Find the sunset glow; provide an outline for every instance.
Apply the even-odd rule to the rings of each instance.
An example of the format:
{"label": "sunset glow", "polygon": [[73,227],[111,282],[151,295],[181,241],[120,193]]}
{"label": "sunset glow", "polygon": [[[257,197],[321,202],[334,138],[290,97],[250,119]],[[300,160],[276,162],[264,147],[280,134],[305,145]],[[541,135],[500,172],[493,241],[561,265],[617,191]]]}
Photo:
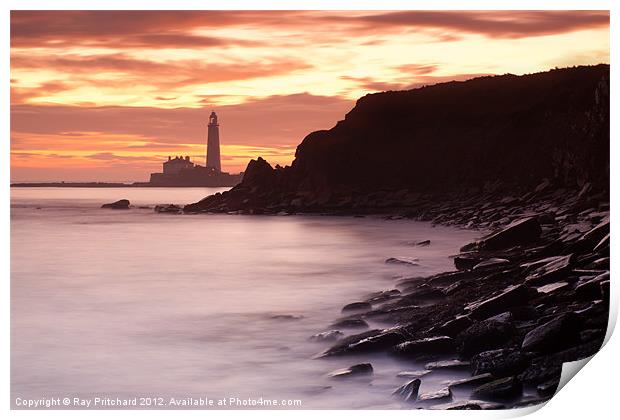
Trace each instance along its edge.
{"label": "sunset glow", "polygon": [[249,159],[261,156],[273,164],[291,164],[297,144],[311,131],[330,128],[352,108],[357,98],[372,92],[400,89],[491,74],[522,74],[575,65],[609,63],[609,12],[603,11],[491,11],[482,12],[388,11],[307,12],[303,11],[117,12],[20,11],[11,13],[11,181],[145,181],[169,155],[189,155],[197,163],[204,164],[207,116],[214,109],[220,116],[223,170],[231,172],[243,171]]}

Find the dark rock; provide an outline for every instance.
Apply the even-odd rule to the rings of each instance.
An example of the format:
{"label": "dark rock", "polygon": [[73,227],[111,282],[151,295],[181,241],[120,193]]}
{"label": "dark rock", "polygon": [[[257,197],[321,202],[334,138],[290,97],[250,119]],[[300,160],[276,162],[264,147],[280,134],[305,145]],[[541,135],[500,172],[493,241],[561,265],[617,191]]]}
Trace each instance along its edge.
{"label": "dark rock", "polygon": [[466,255],[459,255],[454,258],[454,264],[457,270],[470,270],[474,268],[478,264],[483,260],[477,257],[474,257]]}
{"label": "dark rock", "polygon": [[322,356],[330,356],[346,354],[380,351],[386,350],[406,340],[405,335],[397,328],[381,331],[375,330],[377,333],[370,335],[365,335],[355,340],[349,338],[345,341],[339,343],[322,353]]}
{"label": "dark rock", "polygon": [[442,335],[446,335],[454,338],[455,337],[464,330],[472,325],[473,321],[466,315],[459,315],[453,319],[446,322],[433,331],[437,333]]}
{"label": "dark rock", "polygon": [[173,204],[159,204],[154,207],[154,211],[158,213],[164,213],[179,214],[183,212],[183,208],[177,205]]}
{"label": "dark rock", "polygon": [[352,377],[353,376],[365,376],[373,374],[373,366],[369,363],[365,363],[361,364],[357,364],[350,367],[337,370],[333,371],[328,374],[328,377],[336,379]]}
{"label": "dark rock", "polygon": [[250,188],[254,187],[265,188],[270,186],[274,180],[275,172],[269,163],[261,157],[259,157],[255,160],[251,159],[244,173],[242,183]]}
{"label": "dark rock", "polygon": [[404,371],[397,373],[396,377],[413,378],[419,378],[428,374],[432,372],[431,370],[422,370],[420,371]]}
{"label": "dark rock", "polygon": [[494,377],[489,373],[485,373],[483,374],[475,375],[471,377],[458,380],[451,381],[448,386],[451,390],[468,389],[479,386],[492,381]]}
{"label": "dark rock", "polygon": [[344,335],[341,331],[335,330],[331,330],[329,331],[322,332],[314,335],[309,338],[310,341],[320,342],[335,341],[343,337]]}
{"label": "dark rock", "polygon": [[356,318],[347,318],[338,320],[330,325],[331,328],[366,328],[369,326],[367,322],[362,319]]}
{"label": "dark rock", "polygon": [[504,349],[497,349],[483,352],[473,357],[471,361],[474,375],[479,375],[487,373],[491,374],[496,377],[504,377],[518,374],[526,369],[531,359],[528,355],[516,350]]}
{"label": "dark rock", "polygon": [[129,200],[125,199],[122,199],[112,203],[103,204],[100,208],[117,209],[129,209],[130,204]]}
{"label": "dark rock", "polygon": [[398,297],[402,293],[396,289],[391,290],[387,290],[369,294],[364,297],[368,303],[372,304],[384,302]]}
{"label": "dark rock", "polygon": [[421,384],[421,379],[413,379],[396,389],[392,394],[408,402],[413,402],[417,400],[418,396],[419,389]]}
{"label": "dark rock", "polygon": [[436,391],[420,394],[418,397],[418,402],[423,403],[429,403],[438,404],[447,402],[452,400],[452,391],[448,388],[444,388]]}
{"label": "dark rock", "polygon": [[470,327],[457,336],[456,341],[458,348],[460,354],[465,357],[469,357],[487,350],[492,350],[508,343],[514,339],[515,329],[511,324],[490,320],[475,323]]}
{"label": "dark rock", "polygon": [[435,410],[480,410],[482,409],[480,405],[474,402],[468,401],[458,401],[454,402],[435,405],[430,407],[430,409]]}
{"label": "dark rock", "polygon": [[454,351],[454,341],[452,338],[445,336],[438,336],[404,342],[397,345],[394,348],[395,353],[404,356],[420,356],[430,354],[442,354],[449,353]]}
{"label": "dark rock", "polygon": [[558,380],[554,379],[549,380],[537,386],[537,390],[538,394],[542,396],[547,397],[554,395],[557,389],[559,384],[559,380]]}
{"label": "dark rock", "polygon": [[562,256],[557,257],[541,267],[538,268],[526,277],[526,283],[531,284],[540,285],[554,281],[566,275],[570,271],[573,258],[573,254]]}
{"label": "dark rock", "polygon": [[425,369],[430,370],[445,370],[458,369],[469,368],[470,362],[453,359],[451,360],[446,360],[428,363],[425,365]]}
{"label": "dark rock", "polygon": [[570,284],[566,282],[555,282],[557,283],[553,283],[542,286],[537,288],[538,293],[545,294],[551,294],[566,290],[570,287]]}
{"label": "dark rock", "polygon": [[590,300],[603,299],[601,284],[604,281],[609,281],[610,277],[609,271],[586,281],[582,281],[577,284],[575,288],[575,292],[580,299]]}
{"label": "dark rock", "polygon": [[482,319],[505,311],[510,307],[522,305],[528,302],[532,292],[530,288],[522,284],[518,285],[510,286],[497,295],[482,301],[473,303],[464,308],[470,312],[472,317],[478,319]]}
{"label": "dark rock", "polygon": [[415,258],[407,258],[401,257],[397,258],[395,257],[391,257],[387,259],[386,258],[385,263],[390,264],[402,264],[407,265],[418,266],[418,260]]}
{"label": "dark rock", "polygon": [[553,352],[568,347],[577,343],[579,339],[579,331],[581,324],[579,317],[572,313],[567,313],[557,317],[550,321],[540,326],[535,328],[524,337],[522,345],[522,349],[526,351],[545,352]]}
{"label": "dark rock", "polygon": [[370,310],[372,309],[372,305],[370,303],[366,302],[356,302],[345,305],[342,309],[342,312],[361,312],[365,311]]}
{"label": "dark rock", "polygon": [[540,237],[542,231],[539,223],[536,217],[531,217],[519,220],[510,224],[501,230],[480,240],[477,247],[482,250],[499,250],[527,244],[537,241]]}
{"label": "dark rock", "polygon": [[425,241],[420,241],[415,243],[416,246],[429,246],[431,242],[430,240],[423,240]]}
{"label": "dark rock", "polygon": [[511,312],[510,311],[508,312],[504,312],[500,314],[488,318],[484,321],[494,321],[504,323],[512,323],[513,321],[513,316]]}
{"label": "dark rock", "polygon": [[510,262],[510,261],[506,259],[502,258],[497,258],[493,257],[493,258],[486,259],[482,261],[473,267],[473,270],[483,269],[487,269],[487,268],[504,266],[511,263]]}
{"label": "dark rock", "polygon": [[492,400],[503,400],[521,396],[523,388],[522,384],[516,377],[507,377],[490,382],[480,386],[473,391],[472,396],[478,398],[482,398]]}

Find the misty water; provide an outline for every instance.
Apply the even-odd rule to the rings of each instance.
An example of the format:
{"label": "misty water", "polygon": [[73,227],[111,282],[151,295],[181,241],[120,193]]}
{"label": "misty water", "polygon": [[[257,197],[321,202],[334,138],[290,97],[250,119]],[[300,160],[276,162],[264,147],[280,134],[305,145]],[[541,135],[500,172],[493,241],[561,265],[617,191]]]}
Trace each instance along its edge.
{"label": "misty water", "polygon": [[[395,376],[399,371],[423,369],[423,363],[405,362],[381,354],[315,359],[311,357],[332,344],[309,342],[309,336],[325,330],[338,317],[343,306],[373,292],[393,288],[399,277],[426,275],[452,269],[450,255],[476,236],[474,232],[434,226],[427,223],[367,217],[203,215],[156,214],[152,209],[109,210],[99,208],[104,203],[127,197],[135,206],[152,206],[159,203],[190,203],[221,189],[197,188],[12,188],[11,199],[11,399],[51,397],[163,397],[166,405],[171,397],[301,400],[300,408],[395,408],[410,407],[392,397],[391,391],[408,380]],[[372,377],[338,381],[325,376],[329,371],[368,361],[375,367]],[[469,373],[448,371],[424,376],[421,392],[443,388],[445,381]],[[388,257],[418,257],[417,268],[384,263]],[[431,240],[428,247],[411,246],[412,241]],[[371,328],[384,328],[388,326],[371,322]],[[342,330],[349,335],[361,330]]]}

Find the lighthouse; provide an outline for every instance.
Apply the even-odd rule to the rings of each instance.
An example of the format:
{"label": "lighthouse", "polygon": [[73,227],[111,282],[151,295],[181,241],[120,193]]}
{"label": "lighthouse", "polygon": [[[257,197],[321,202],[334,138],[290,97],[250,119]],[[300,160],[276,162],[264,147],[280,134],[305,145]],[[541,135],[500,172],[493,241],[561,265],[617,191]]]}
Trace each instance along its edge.
{"label": "lighthouse", "polygon": [[211,112],[209,119],[208,128],[207,148],[206,163],[206,167],[214,169],[216,173],[220,173],[221,171],[220,153],[219,132],[219,126],[217,116],[215,112]]}

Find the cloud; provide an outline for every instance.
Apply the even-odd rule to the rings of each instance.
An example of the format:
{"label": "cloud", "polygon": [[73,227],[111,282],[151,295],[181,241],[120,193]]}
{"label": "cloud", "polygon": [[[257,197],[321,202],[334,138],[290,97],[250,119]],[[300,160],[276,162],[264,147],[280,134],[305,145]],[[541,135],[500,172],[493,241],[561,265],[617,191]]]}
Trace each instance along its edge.
{"label": "cloud", "polygon": [[[469,33],[498,38],[516,38],[556,34],[600,27],[609,27],[609,11],[563,11],[547,10],[543,11],[379,11],[375,12],[343,11],[15,11],[11,12],[11,46],[21,48],[28,47],[80,45],[95,47],[150,48],[223,48],[234,46],[260,46],[261,42],[251,39],[240,39],[197,34],[197,30],[211,31],[223,28],[235,28],[296,31],[307,40],[335,39],[334,34],[342,35],[362,32],[378,34],[392,30],[425,30],[444,40],[458,38],[460,33]],[[319,31],[315,28],[330,28],[326,31]]]}
{"label": "cloud", "polygon": [[[375,13],[351,18],[354,22],[367,24],[359,27],[369,31],[373,26],[394,27],[431,30],[443,36],[458,37],[457,33],[471,33],[496,38],[508,38],[512,39],[556,34],[609,26],[609,11],[554,11],[545,11],[398,11],[383,13]],[[346,16],[334,17],[335,21],[342,21]]]}

